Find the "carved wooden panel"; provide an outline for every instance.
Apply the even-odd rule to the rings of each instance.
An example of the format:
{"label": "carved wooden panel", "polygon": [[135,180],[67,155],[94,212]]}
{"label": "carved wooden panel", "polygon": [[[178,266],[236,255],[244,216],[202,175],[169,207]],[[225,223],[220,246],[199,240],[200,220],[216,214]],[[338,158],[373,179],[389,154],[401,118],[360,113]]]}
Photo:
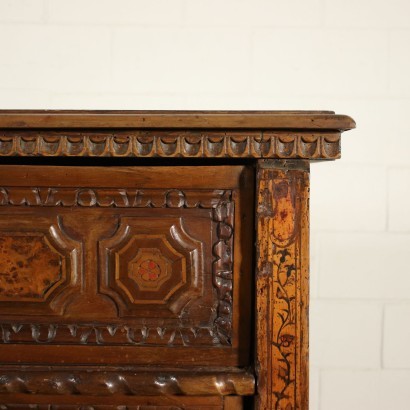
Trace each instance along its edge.
{"label": "carved wooden panel", "polygon": [[[330,112],[262,112],[38,111],[1,111],[0,117],[0,191],[0,410],[34,409],[39,410],[239,410],[243,408],[291,410],[308,409],[308,160],[333,160],[340,157],[341,132],[356,127],[353,119]],[[254,405],[239,395],[256,395]]]}
{"label": "carved wooden panel", "polygon": [[[185,218],[153,217],[129,217],[121,219],[120,225],[114,236],[99,242],[101,259],[102,263],[100,291],[116,299],[121,315],[127,315],[138,314],[138,305],[144,304],[165,305],[168,310],[176,314],[190,301],[202,293],[204,269],[204,246],[203,242],[188,235],[184,228],[183,224],[190,223]],[[191,223],[201,223],[200,218],[195,218]]]}
{"label": "carved wooden panel", "polygon": [[[219,364],[219,356],[234,364],[238,359],[241,345],[249,340],[234,313],[235,306],[239,306],[241,283],[249,280],[246,275],[238,276],[242,257],[238,254],[238,264],[235,269],[235,249],[241,249],[241,195],[237,175],[228,184],[213,186],[204,178],[206,189],[199,184],[194,189],[180,188],[176,185],[158,189],[153,182],[145,182],[140,173],[149,175],[149,170],[138,169],[141,186],[136,186],[133,179],[117,187],[116,174],[120,180],[124,175],[122,171],[113,172],[112,181],[108,187],[104,185],[106,178],[97,176],[90,182],[79,174],[78,186],[72,186],[73,180],[61,180],[58,174],[45,175],[47,170],[39,167],[32,175],[33,182],[46,177],[41,186],[21,185],[14,185],[4,174],[0,175],[0,256],[10,265],[0,276],[0,284],[9,289],[0,298],[3,308],[0,314],[0,339],[5,345],[38,344],[50,347],[64,345],[95,347],[131,347],[135,349],[132,354],[135,363],[143,363],[152,359],[137,348],[153,348],[168,347],[192,348],[202,346],[231,348],[231,353],[211,355],[209,359]],[[20,265],[16,278],[26,286],[8,284],[7,280]],[[97,357],[97,350],[93,350],[87,360]],[[16,217],[17,223],[9,221],[11,213]],[[21,261],[23,250],[27,254],[26,262]],[[249,318],[241,319],[243,323],[249,323]],[[117,356],[115,360],[122,360],[124,356]],[[250,263],[246,256],[243,263]]]}

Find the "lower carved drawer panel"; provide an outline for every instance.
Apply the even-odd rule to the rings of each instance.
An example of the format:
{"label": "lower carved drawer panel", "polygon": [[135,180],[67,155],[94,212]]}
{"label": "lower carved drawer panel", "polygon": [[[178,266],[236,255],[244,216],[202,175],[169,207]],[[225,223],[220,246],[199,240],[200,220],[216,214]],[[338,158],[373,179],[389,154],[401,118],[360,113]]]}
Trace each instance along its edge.
{"label": "lower carved drawer panel", "polygon": [[108,400],[104,403],[95,399],[79,402],[77,399],[70,402],[58,400],[54,402],[47,401],[33,404],[33,400],[24,402],[20,400],[18,405],[12,398],[9,404],[0,404],[0,410],[240,410],[244,408],[243,400],[240,396],[217,397],[181,397],[176,396],[172,397],[162,397],[158,398],[140,397],[135,400],[126,399],[123,401],[116,399],[116,404],[110,404]]}

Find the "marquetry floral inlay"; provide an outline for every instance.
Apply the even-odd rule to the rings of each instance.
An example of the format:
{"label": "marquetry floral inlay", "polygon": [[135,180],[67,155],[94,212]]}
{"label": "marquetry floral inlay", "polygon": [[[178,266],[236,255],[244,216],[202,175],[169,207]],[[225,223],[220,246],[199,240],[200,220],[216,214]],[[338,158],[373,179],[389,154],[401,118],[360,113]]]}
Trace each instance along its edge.
{"label": "marquetry floral inlay", "polygon": [[159,266],[155,261],[148,259],[143,261],[142,261],[140,265],[139,266],[138,273],[144,281],[157,281],[161,275],[161,270]]}

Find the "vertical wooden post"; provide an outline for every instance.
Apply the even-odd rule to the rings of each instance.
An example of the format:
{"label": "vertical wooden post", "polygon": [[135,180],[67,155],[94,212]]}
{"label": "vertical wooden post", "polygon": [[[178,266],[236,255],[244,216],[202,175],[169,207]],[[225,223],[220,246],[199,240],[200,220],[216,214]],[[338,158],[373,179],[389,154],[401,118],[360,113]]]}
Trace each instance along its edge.
{"label": "vertical wooden post", "polygon": [[309,162],[304,160],[260,160],[258,164],[257,181],[257,233],[256,326],[257,338],[256,349],[257,391],[256,406],[257,410],[308,410],[308,339],[309,265]]}

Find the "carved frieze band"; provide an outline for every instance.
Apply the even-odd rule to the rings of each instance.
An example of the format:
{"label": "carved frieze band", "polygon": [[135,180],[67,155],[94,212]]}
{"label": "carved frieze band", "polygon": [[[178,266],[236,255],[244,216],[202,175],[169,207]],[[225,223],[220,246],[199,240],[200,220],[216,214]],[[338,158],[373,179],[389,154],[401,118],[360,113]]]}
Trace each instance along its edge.
{"label": "carved frieze band", "polygon": [[177,395],[204,396],[216,395],[220,396],[233,395],[252,395],[254,391],[254,377],[252,373],[247,371],[199,372],[186,371],[172,372],[167,371],[159,372],[142,370],[133,372],[115,371],[60,371],[56,370],[34,371],[15,371],[8,369],[0,371],[0,394],[19,394],[17,393],[44,395],[79,395],[106,396],[117,395],[136,396],[140,395],[147,396],[168,396]]}
{"label": "carved frieze band", "polygon": [[171,346],[186,346],[227,344],[226,338],[220,338],[218,332],[211,327],[183,327],[173,324],[163,326],[153,325],[146,325],[140,326],[104,324],[97,325],[84,323],[76,324],[40,324],[18,323],[0,323],[1,339],[2,343],[25,343],[56,344],[111,345],[132,345],[137,346],[148,345]]}
{"label": "carved frieze band", "polygon": [[160,190],[150,189],[146,190],[134,189],[121,189],[89,188],[67,187],[68,188],[54,187],[41,188],[35,187],[0,187],[0,206],[54,206],[71,207],[75,206],[82,207],[155,208],[203,208],[208,209],[215,208],[219,203],[227,200],[231,195],[231,191],[227,190],[197,190],[183,191],[174,189],[168,190]]}
{"label": "carved frieze band", "polygon": [[85,157],[89,156],[106,157],[207,157],[211,158],[224,157],[280,158],[287,159],[294,158],[317,159],[335,159],[340,157],[340,133],[330,132],[305,133],[299,132],[272,131],[250,132],[237,131],[223,132],[167,131],[145,131],[83,132],[42,131],[22,130],[16,131],[2,130],[0,134],[0,156],[76,156]]}

